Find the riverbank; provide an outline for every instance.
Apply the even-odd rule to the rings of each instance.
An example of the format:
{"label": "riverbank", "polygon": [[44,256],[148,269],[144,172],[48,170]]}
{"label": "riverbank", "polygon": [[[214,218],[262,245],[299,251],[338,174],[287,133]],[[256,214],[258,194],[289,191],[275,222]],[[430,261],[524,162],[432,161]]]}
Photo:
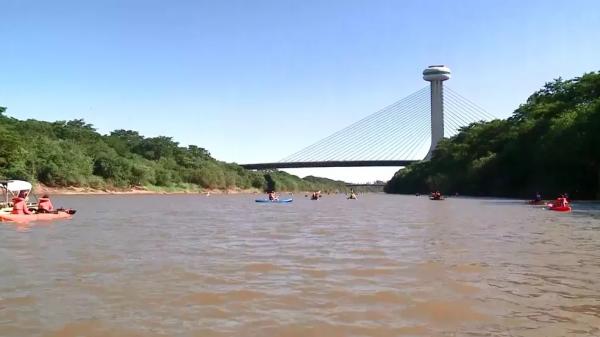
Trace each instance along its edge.
{"label": "riverbank", "polygon": [[114,188],[98,189],[87,187],[77,187],[73,186],[63,187],[51,187],[41,184],[37,184],[33,190],[35,194],[39,195],[47,193],[53,195],[134,195],[169,194],[252,194],[261,193],[263,192],[255,188],[247,189],[232,188],[228,189],[207,189],[196,186],[178,186],[170,187],[148,186],[136,186],[129,188]]}

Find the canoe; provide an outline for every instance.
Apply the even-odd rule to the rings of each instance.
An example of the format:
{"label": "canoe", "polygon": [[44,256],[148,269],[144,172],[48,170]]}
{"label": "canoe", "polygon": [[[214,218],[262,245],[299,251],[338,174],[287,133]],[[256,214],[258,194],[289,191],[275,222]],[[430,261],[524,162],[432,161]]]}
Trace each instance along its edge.
{"label": "canoe", "polygon": [[293,201],[293,199],[282,199],[278,200],[260,199],[256,199],[255,202],[260,203],[289,203]]}
{"label": "canoe", "polygon": [[71,218],[73,213],[66,211],[60,211],[56,213],[50,213],[28,214],[20,214],[0,213],[0,221],[6,221],[17,222],[21,223],[37,221],[46,221],[62,219],[67,219]]}
{"label": "canoe", "polygon": [[569,212],[573,209],[569,206],[555,206],[551,203],[550,202],[547,206],[548,211],[549,210],[561,212]]}

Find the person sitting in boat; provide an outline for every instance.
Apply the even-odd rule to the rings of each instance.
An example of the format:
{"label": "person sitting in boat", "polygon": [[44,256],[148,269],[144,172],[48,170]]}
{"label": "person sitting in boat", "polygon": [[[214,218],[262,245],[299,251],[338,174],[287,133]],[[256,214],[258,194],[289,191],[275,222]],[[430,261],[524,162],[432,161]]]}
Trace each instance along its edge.
{"label": "person sitting in boat", "polygon": [[268,194],[268,196],[269,200],[274,201],[275,201],[279,200],[278,196],[273,192],[275,191],[270,191]]}
{"label": "person sitting in boat", "polygon": [[540,193],[538,192],[537,191],[535,198],[534,197],[534,202],[540,202],[542,201],[542,197]]}
{"label": "person sitting in boat", "polygon": [[11,214],[32,214],[32,213],[28,208],[26,200],[27,196],[27,191],[21,191],[18,196],[12,199],[13,207]]}
{"label": "person sitting in boat", "polygon": [[553,207],[564,207],[568,206],[568,202],[566,197],[563,195],[562,195],[558,197],[553,204]]}
{"label": "person sitting in boat", "polygon": [[431,199],[436,200],[440,200],[441,198],[441,193],[438,191],[436,191],[431,193]]}
{"label": "person sitting in boat", "polygon": [[50,213],[55,210],[54,209],[51,201],[49,198],[48,194],[44,194],[38,201],[38,205],[37,210],[38,213]]}

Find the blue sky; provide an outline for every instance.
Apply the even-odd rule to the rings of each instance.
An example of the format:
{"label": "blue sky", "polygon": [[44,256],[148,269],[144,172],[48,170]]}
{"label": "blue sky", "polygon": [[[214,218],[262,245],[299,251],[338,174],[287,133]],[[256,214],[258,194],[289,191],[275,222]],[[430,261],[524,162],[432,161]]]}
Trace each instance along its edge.
{"label": "blue sky", "polygon": [[497,116],[507,116],[535,90],[548,81],[559,76],[570,78],[588,71],[600,70],[600,2],[595,0],[553,1],[226,1],[18,1],[0,0],[0,40],[2,44],[0,61],[0,106],[6,106],[10,116],[50,120],[84,118],[104,133],[120,128],[138,130],[146,136],[167,135],[184,144],[196,144],[206,148],[218,159],[243,163],[278,160],[425,86],[420,73],[429,64],[445,64],[452,68],[453,76],[448,85]]}

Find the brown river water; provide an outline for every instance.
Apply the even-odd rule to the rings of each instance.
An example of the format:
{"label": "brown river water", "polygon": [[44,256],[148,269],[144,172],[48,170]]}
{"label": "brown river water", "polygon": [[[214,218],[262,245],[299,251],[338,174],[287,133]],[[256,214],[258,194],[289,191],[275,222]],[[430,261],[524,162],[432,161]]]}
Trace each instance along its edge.
{"label": "brown river water", "polygon": [[209,336],[289,337],[327,336],[600,336],[600,211],[597,206],[581,204],[570,214],[551,212],[513,200],[453,198],[435,202],[423,197],[370,194],[353,201],[340,196],[328,196],[313,202],[298,194],[293,204],[256,204],[252,195],[219,196],[187,195],[153,196],[57,196],[54,203],[79,209],[73,220],[34,224],[28,228],[0,223],[0,336],[126,336]]}

